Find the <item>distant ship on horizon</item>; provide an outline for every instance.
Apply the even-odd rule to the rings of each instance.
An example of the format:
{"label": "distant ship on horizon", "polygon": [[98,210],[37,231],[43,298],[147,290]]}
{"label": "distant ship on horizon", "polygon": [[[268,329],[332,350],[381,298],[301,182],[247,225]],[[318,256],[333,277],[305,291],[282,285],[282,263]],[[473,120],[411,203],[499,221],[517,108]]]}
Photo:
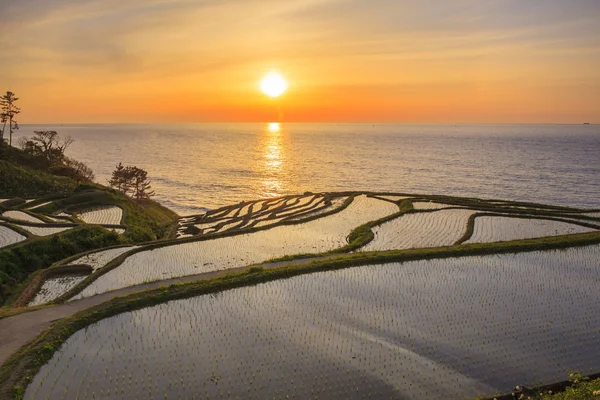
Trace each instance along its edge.
{"label": "distant ship on horizon", "polygon": [[586,125],[590,125],[590,123],[589,122],[585,122],[582,124]]}

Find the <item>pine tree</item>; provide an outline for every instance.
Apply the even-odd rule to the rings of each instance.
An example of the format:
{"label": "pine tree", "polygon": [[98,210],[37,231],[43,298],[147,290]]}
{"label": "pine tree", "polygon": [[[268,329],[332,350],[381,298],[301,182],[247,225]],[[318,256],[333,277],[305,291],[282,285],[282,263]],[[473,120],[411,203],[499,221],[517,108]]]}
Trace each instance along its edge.
{"label": "pine tree", "polygon": [[133,196],[137,199],[145,199],[149,198],[154,195],[155,192],[150,190],[151,186],[147,178],[147,173],[144,169],[138,168],[134,166],[132,169],[133,180],[132,184],[134,191]]}
{"label": "pine tree", "polygon": [[131,196],[137,199],[148,199],[156,193],[151,190],[150,180],[149,182],[147,178],[147,171],[144,170],[135,166],[124,166],[120,162],[114,171],[113,171],[111,179],[109,181],[110,186],[126,194],[131,192]]}
{"label": "pine tree", "polygon": [[14,92],[7,91],[6,94],[0,97],[0,123],[2,123],[2,128],[0,132],[0,144],[4,139],[4,133],[6,126],[7,121],[9,125],[9,132],[10,134],[9,143],[12,147],[12,135],[15,130],[20,129],[17,121],[13,118],[22,111],[14,103],[19,99],[15,97]]}
{"label": "pine tree", "polygon": [[116,166],[116,169],[112,173],[111,179],[109,181],[109,185],[114,188],[126,194],[129,190],[128,179],[128,173],[127,168],[124,167],[121,162]]}

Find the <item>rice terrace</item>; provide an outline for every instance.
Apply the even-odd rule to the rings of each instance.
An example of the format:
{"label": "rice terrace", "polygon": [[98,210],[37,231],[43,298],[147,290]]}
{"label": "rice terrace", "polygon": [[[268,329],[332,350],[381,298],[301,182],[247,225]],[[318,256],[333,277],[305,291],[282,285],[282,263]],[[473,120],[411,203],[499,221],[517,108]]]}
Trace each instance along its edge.
{"label": "rice terrace", "polygon": [[[348,398],[399,399],[470,399],[510,394],[516,385],[538,388],[565,380],[572,371],[591,376],[600,372],[600,328],[598,264],[600,257],[600,210],[521,202],[405,193],[348,192],[307,193],[244,202],[198,214],[180,217],[158,208],[169,225],[162,239],[107,242],[93,250],[76,253],[7,286],[0,322],[0,397],[22,399],[344,399]],[[27,200],[15,198],[1,199],[0,250],[35,244],[49,235],[57,242],[71,232],[108,231],[112,239],[134,234],[141,219],[129,203],[110,191],[89,188],[76,192]]]}

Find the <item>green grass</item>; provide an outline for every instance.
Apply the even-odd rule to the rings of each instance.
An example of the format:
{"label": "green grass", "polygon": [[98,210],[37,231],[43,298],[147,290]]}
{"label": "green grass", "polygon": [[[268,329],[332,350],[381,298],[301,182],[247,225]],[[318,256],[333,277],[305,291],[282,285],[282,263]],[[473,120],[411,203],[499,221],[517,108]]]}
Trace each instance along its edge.
{"label": "green grass", "polygon": [[318,261],[301,265],[294,265],[271,269],[254,266],[243,272],[230,274],[216,278],[188,283],[178,284],[116,298],[58,321],[55,325],[18,351],[0,369],[0,398],[19,398],[26,386],[42,365],[49,361],[53,354],[65,340],[78,330],[105,318],[125,312],[131,311],[177,299],[187,298],[221,291],[315,272],[340,269],[356,266],[398,261],[404,261],[516,252],[563,248],[600,243],[600,232],[496,243],[476,244],[427,249],[415,249],[385,252],[359,253],[344,255],[332,260]]}
{"label": "green grass", "polygon": [[[195,282],[173,285],[114,299],[59,321],[56,325],[22,348],[0,368],[0,397],[11,396],[18,399],[23,393],[27,383],[68,337],[78,330],[102,319],[121,313],[162,303],[170,300],[196,296],[314,272],[339,269],[360,265],[428,259],[517,252],[564,248],[600,243],[600,232],[493,243],[483,243],[434,248],[343,254],[366,245],[373,237],[373,227],[409,212],[428,212],[424,211],[414,211],[410,200],[399,201],[399,212],[355,228],[348,237],[348,245],[328,253],[290,256],[282,258],[277,261],[299,258],[332,255],[336,258],[276,268],[266,268],[260,265],[253,266],[241,273],[232,273],[221,277]],[[39,208],[47,212],[53,212],[64,209],[71,211],[102,204],[116,204],[124,210],[124,221],[130,231],[121,239],[130,243],[157,239],[163,237],[172,227],[176,214],[152,201],[135,202],[114,191],[89,189],[81,191],[65,198],[58,198],[52,204]],[[477,207],[486,210],[498,210],[498,206],[479,199],[461,199],[444,196],[420,196],[424,199],[450,202],[455,205]],[[261,229],[251,229],[246,231],[212,235],[208,238],[194,238],[179,240],[166,240],[154,243],[143,249],[156,248],[172,244],[211,239],[256,231]],[[107,271],[119,265],[130,254],[126,253],[110,262],[101,272]],[[44,252],[44,246],[38,249],[17,250],[21,245],[6,250],[15,250],[12,258],[22,253]],[[567,208],[546,206],[546,210],[556,211],[577,210]],[[73,289],[77,291],[90,283],[86,281]],[[62,301],[73,295],[73,291],[57,300]],[[569,399],[578,397],[539,397],[545,399],[555,398]],[[583,384],[572,389],[584,390]],[[29,283],[35,278],[35,274],[29,277]],[[351,203],[347,200],[342,208],[346,207]],[[99,274],[94,274],[90,279],[96,279]],[[0,252],[0,266],[2,263],[2,252]],[[516,210],[515,214],[520,214],[522,210]]]}
{"label": "green grass", "polygon": [[512,400],[518,398],[537,400],[585,400],[600,399],[600,381],[599,374],[592,375],[591,379],[578,373],[574,372],[569,375],[569,380],[555,383],[548,385],[532,388],[521,389],[509,394],[490,396],[479,399],[490,400]]}
{"label": "green grass", "polygon": [[47,237],[33,239],[19,245],[0,250],[0,304],[12,304],[33,281],[36,271],[47,268],[59,261],[77,254],[118,244],[132,244],[157,240],[164,237],[178,217],[176,213],[151,200],[136,201],[112,190],[99,190],[86,190],[66,196],[60,196],[51,203],[37,209],[50,214],[63,210],[74,212],[78,210],[101,205],[116,205],[123,209],[123,221],[127,228],[125,234],[118,235],[103,228],[83,225],[82,227]]}
{"label": "green grass", "polygon": [[122,224],[127,226],[127,230],[123,236],[125,241],[129,243],[137,243],[157,240],[166,237],[170,230],[171,226],[178,218],[177,214],[156,202],[151,200],[134,200],[123,194],[111,189],[88,189],[73,194],[65,198],[57,200],[43,207],[39,207],[36,211],[47,213],[55,213],[59,211],[74,212],[85,209],[105,205],[115,205],[123,209],[123,217]]}
{"label": "green grass", "polygon": [[10,163],[0,159],[0,197],[17,197],[26,198],[37,197],[46,195],[72,191],[77,185],[75,181],[65,177],[55,176],[41,171]]}
{"label": "green grass", "polygon": [[26,280],[29,274],[48,267],[60,260],[87,250],[118,244],[123,240],[115,233],[100,227],[90,226],[84,226],[47,237],[32,239],[21,244],[0,250],[0,304],[6,303],[17,291],[17,287]]}
{"label": "green grass", "polygon": [[241,273],[234,273],[212,279],[174,285],[116,298],[59,321],[52,327],[11,357],[0,369],[0,397],[5,398],[10,396],[17,398],[22,395],[27,384],[43,364],[47,362],[64,341],[76,331],[102,319],[118,314],[162,303],[171,300],[191,297],[225,290],[314,272],[346,268],[353,266],[427,259],[457,257],[563,248],[600,243],[600,232],[521,240],[508,242],[473,244],[438,248],[399,250],[394,251],[346,254],[332,260],[316,261],[306,264],[288,266],[270,269],[254,266]]}
{"label": "green grass", "polygon": [[[28,209],[34,208],[37,213],[53,214],[61,211],[72,212],[91,207],[106,205],[117,205],[124,211],[122,223],[127,228],[124,234],[120,236],[103,228],[90,226],[84,226],[47,237],[31,238],[30,234],[15,226],[10,227],[26,236],[30,239],[0,250],[0,305],[13,300],[26,285],[22,285],[29,275],[39,270],[47,268],[59,260],[87,251],[124,243],[130,244],[153,241],[167,237],[178,217],[176,213],[151,200],[136,201],[116,191],[97,184],[79,185],[72,179],[53,175],[47,172],[47,166],[18,149],[0,144],[0,197],[18,197],[3,203],[0,209],[19,209],[25,207],[23,198],[39,198],[27,205]],[[53,202],[39,207],[34,207],[49,201]],[[39,217],[47,222],[53,222],[43,216]],[[18,222],[24,225],[32,224]]]}
{"label": "green grass", "polygon": [[[289,255],[272,259],[268,262],[273,262],[290,261],[299,259],[347,253],[354,251],[368,244],[374,237],[372,230],[372,228],[399,217],[409,212],[413,212],[413,208],[411,200],[403,200],[398,203],[399,211],[395,213],[359,226],[350,233],[347,238],[348,243],[346,246],[326,252],[317,254],[312,253],[308,253]],[[382,200],[386,202],[390,200]]]}
{"label": "green grass", "polygon": [[571,375],[572,386],[567,387],[564,391],[556,393],[555,391],[546,390],[532,398],[542,400],[571,400],[600,399],[600,378],[591,381],[577,374],[576,379]]}

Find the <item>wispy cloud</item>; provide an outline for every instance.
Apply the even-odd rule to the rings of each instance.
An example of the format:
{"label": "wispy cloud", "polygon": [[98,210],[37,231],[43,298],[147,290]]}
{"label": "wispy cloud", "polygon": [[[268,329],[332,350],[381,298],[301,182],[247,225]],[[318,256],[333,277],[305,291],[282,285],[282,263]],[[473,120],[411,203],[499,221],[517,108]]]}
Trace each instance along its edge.
{"label": "wispy cloud", "polygon": [[[252,77],[268,66],[284,68],[298,83],[298,91],[322,90],[321,95],[346,87],[357,87],[387,102],[406,87],[413,93],[429,93],[432,87],[460,87],[493,88],[511,84],[517,97],[518,87],[540,87],[549,80],[557,84],[557,91],[577,92],[582,84],[591,86],[600,80],[598,68],[600,61],[600,3],[596,0],[424,0],[420,2],[393,0],[20,0],[0,2],[3,25],[0,46],[3,50],[2,80],[27,93],[60,91],[71,97],[84,98],[112,92],[115,96],[144,97],[151,90],[174,94],[190,91],[201,93],[252,90]],[[588,91],[583,91],[582,102],[598,100]]]}

